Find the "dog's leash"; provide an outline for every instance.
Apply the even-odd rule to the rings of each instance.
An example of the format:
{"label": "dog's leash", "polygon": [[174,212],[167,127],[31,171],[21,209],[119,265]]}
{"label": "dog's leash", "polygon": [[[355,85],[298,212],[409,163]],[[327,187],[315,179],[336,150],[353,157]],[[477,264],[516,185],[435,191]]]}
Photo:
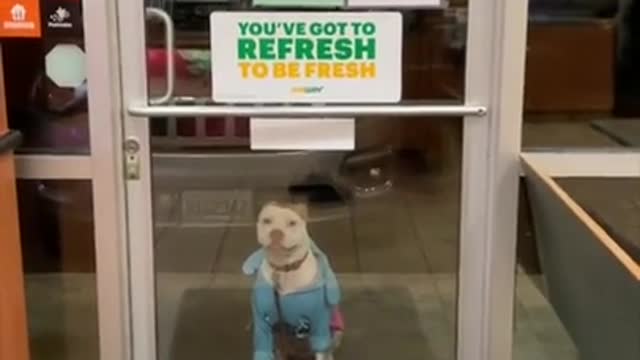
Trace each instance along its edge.
{"label": "dog's leash", "polygon": [[300,341],[307,341],[309,340],[295,339],[294,340],[295,334],[289,332],[288,325],[284,319],[281,302],[280,287],[280,276],[283,275],[279,272],[274,272],[277,276],[274,277],[274,285],[273,289],[276,311],[278,319],[276,327],[273,331],[279,331],[279,334],[274,334],[274,339],[282,341],[276,341],[275,351],[280,353],[279,359],[288,360],[292,359],[296,360],[303,359],[313,359],[313,355],[307,342],[304,346],[296,346],[291,342]]}
{"label": "dog's leash", "polygon": [[282,314],[282,310],[280,296],[279,291],[280,287],[279,280],[279,275],[277,280],[275,279],[273,288],[274,298],[276,306],[276,312],[278,317],[278,321],[280,322],[284,322]]}

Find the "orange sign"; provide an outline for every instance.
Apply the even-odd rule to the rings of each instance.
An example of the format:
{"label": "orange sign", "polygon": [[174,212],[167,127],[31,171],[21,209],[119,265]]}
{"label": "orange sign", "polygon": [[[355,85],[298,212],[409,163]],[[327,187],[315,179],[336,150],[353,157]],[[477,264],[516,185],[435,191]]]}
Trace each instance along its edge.
{"label": "orange sign", "polygon": [[37,38],[41,36],[40,11],[40,7],[39,0],[0,0],[0,38],[26,37],[31,38]]}

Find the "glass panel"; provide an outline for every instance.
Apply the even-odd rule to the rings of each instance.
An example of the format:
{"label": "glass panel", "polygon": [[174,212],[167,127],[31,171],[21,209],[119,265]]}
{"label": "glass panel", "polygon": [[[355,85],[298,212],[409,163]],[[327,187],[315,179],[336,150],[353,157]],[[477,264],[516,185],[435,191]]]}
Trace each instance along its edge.
{"label": "glass panel", "polygon": [[91,185],[90,181],[18,180],[18,190],[20,223],[25,276],[31,360],[86,360],[99,359],[98,321],[95,268],[95,255]]}
{"label": "glass panel", "polygon": [[[150,129],[152,134],[155,267],[159,359],[199,359],[202,353],[237,358],[251,358],[253,351],[271,352],[270,323],[278,317],[272,290],[265,292],[273,307],[257,301],[257,315],[251,316],[253,284],[264,284],[263,275],[243,275],[243,262],[262,246],[257,239],[273,244],[264,248],[268,255],[262,266],[284,272],[283,264],[292,264],[284,276],[304,276],[281,294],[281,311],[291,331],[299,333],[305,345],[324,352],[341,331],[340,320],[327,324],[330,315],[345,320],[344,341],[336,351],[344,358],[386,359],[400,353],[412,359],[455,359],[462,121],[458,119],[355,119],[355,151],[250,151],[250,118],[152,118]],[[450,103],[463,103],[466,26],[466,5],[462,4],[446,9],[403,9],[402,100],[428,100]],[[211,61],[208,17],[212,11],[251,9],[250,1],[174,1],[146,1],[144,5],[161,7],[170,14],[176,26],[176,84],[174,104],[208,104],[212,96]],[[313,308],[321,317],[287,315],[298,306],[311,306],[310,299],[299,296],[327,279],[317,251],[308,252],[307,236],[291,234],[288,229],[304,229],[327,257],[343,295],[337,308],[328,300]],[[147,20],[147,59],[150,94],[155,97],[164,93],[166,84],[166,56],[162,23]],[[252,347],[254,329],[265,342]],[[309,216],[301,215],[304,211],[290,204],[302,204]],[[309,331],[318,331],[320,335],[309,337]],[[300,245],[289,247],[301,239]]]}
{"label": "glass panel", "polygon": [[[640,325],[637,321],[637,302],[640,297],[638,284],[624,264],[605,247],[597,237],[573,223],[580,224],[580,220],[570,220],[555,212],[552,194],[540,190],[536,185],[527,183],[522,195],[518,247],[518,281],[516,293],[516,313],[514,359],[549,358],[556,359],[602,358],[608,356],[618,359],[637,359],[637,342],[634,337]],[[566,193],[584,209],[633,260],[636,264],[640,264],[640,226],[637,220],[640,215],[640,178],[572,178],[555,180]]]}
{"label": "glass panel", "polygon": [[619,148],[640,146],[640,123],[637,119],[640,114],[640,90],[638,78],[638,68],[640,52],[640,35],[637,26],[640,7],[636,1],[598,0],[594,1],[552,0],[531,0],[525,88],[525,111],[523,135],[523,148],[550,147]]}
{"label": "glass panel", "polygon": [[[404,31],[403,43],[402,100],[433,100],[462,103],[464,94],[465,45],[466,37],[466,1],[453,1],[450,8],[442,10],[407,10],[402,12]],[[212,87],[210,70],[211,64],[209,29],[209,15],[212,11],[249,9],[251,1],[246,0],[234,1],[155,1],[147,0],[145,5],[161,7],[169,13],[173,19],[176,30],[176,88],[174,94],[178,97],[192,97],[208,99],[212,97]],[[166,56],[163,24],[150,19],[147,23],[148,56],[147,60],[150,94],[157,96],[165,93],[166,77]],[[273,9],[261,8],[262,11],[276,11]]]}
{"label": "glass panel", "polygon": [[[208,124],[213,134],[224,131],[222,136],[171,137],[160,135],[153,137],[153,191],[155,222],[154,242],[159,359],[200,359],[203,354],[233,358],[252,358],[251,291],[258,280],[242,273],[243,261],[262,246],[258,243],[256,225],[260,213],[262,226],[286,230],[285,241],[300,244],[289,260],[280,260],[277,244],[267,248],[273,261],[295,263],[307,253],[306,237],[287,232],[289,228],[306,228],[310,237],[326,255],[337,278],[342,294],[339,309],[345,320],[344,340],[337,351],[342,358],[386,359],[400,353],[408,359],[455,359],[455,354],[462,121],[451,119],[358,119],[356,125],[357,150],[350,152],[251,152],[248,147],[245,119],[196,119],[196,129]],[[291,311],[292,306],[302,306],[311,300],[298,297],[309,284],[319,284],[312,276],[290,295],[283,295],[282,311]],[[177,128],[184,119],[152,119],[164,128]],[[309,210],[308,218],[290,209],[292,203],[303,204]],[[288,321],[304,334],[304,320],[303,316]],[[274,200],[284,204],[270,207],[261,213],[264,206]],[[268,306],[259,308],[266,312],[277,310]],[[285,274],[306,274],[299,269]],[[322,305],[318,311],[326,314],[328,308]],[[285,218],[293,223],[281,225]],[[271,239],[271,235],[262,235],[261,239]],[[265,325],[260,315],[257,324]]]}
{"label": "glass panel", "polygon": [[76,154],[89,152],[89,141],[86,78],[81,6],[81,1],[54,1],[42,1],[42,13],[43,35],[41,39],[3,39],[3,61],[8,114],[10,127],[21,131],[26,137],[20,152]]}

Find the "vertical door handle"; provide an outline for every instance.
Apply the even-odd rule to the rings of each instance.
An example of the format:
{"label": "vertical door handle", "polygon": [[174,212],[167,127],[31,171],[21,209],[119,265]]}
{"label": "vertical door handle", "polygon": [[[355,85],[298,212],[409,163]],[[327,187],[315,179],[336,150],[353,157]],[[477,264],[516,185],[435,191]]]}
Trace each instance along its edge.
{"label": "vertical door handle", "polygon": [[159,105],[168,103],[173,96],[175,83],[175,34],[173,21],[169,15],[163,9],[152,7],[148,7],[146,10],[146,17],[159,19],[163,22],[165,29],[165,42],[166,64],[166,90],[164,95],[157,97],[150,98],[149,102],[154,105]]}

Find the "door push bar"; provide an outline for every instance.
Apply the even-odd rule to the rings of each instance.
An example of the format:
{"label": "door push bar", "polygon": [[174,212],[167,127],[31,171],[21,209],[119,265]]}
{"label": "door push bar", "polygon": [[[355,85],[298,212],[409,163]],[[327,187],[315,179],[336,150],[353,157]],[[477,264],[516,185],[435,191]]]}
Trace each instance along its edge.
{"label": "door push bar", "polygon": [[467,105],[442,105],[408,104],[354,105],[324,105],[320,106],[286,105],[219,105],[157,106],[141,104],[134,104],[128,107],[128,112],[131,116],[155,118],[178,117],[223,117],[227,116],[250,117],[277,118],[360,117],[358,116],[377,117],[393,116],[398,117],[418,117],[422,116],[437,117],[460,117],[464,116],[483,117],[487,114],[487,108],[483,106]]}
{"label": "door push bar", "polygon": [[166,77],[166,90],[164,95],[150,99],[150,103],[154,105],[159,105],[168,103],[173,98],[175,79],[175,34],[173,22],[170,16],[162,9],[152,7],[148,7],[146,10],[146,18],[155,18],[161,20],[164,25],[165,29]]}

